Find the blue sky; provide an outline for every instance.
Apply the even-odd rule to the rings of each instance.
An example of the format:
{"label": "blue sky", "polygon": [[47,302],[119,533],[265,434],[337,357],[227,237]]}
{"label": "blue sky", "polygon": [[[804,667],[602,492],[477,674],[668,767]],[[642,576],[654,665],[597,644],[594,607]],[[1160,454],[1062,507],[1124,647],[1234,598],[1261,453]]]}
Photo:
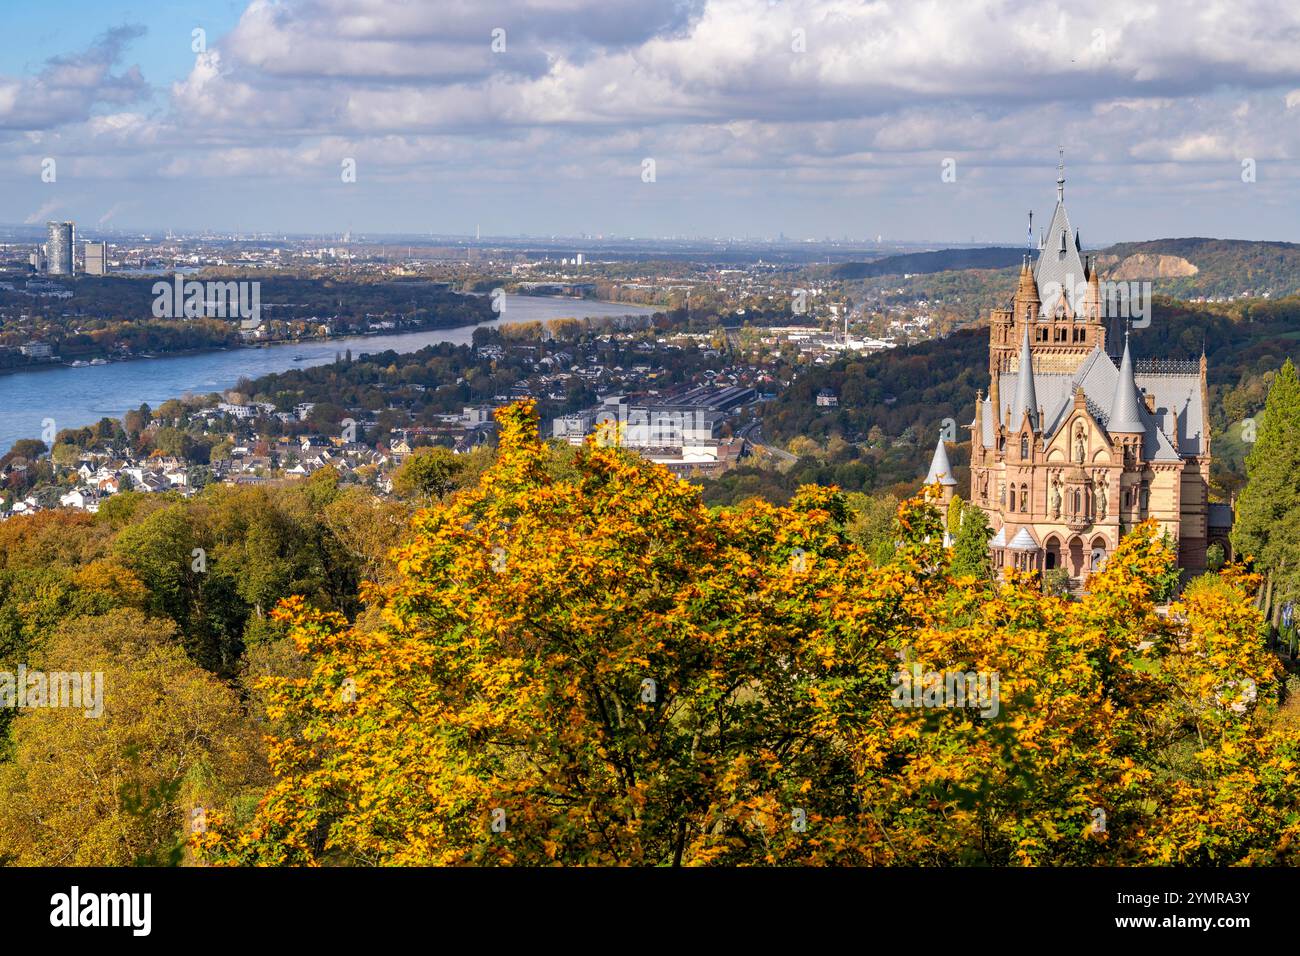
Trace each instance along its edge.
{"label": "blue sky", "polygon": [[[919,2],[832,0],[189,0],[165,3],[77,2],[9,5],[0,64],[0,223],[39,223],[52,215],[77,219],[84,234],[101,227],[240,230],[545,234],[841,236],[1020,243],[1029,207],[1045,222],[1053,201],[1057,145],[1066,146],[1067,201],[1086,242],[1196,235],[1297,240],[1300,187],[1300,8],[1286,0],[1205,2],[1103,0],[1087,5],[1034,0]],[[193,28],[206,29],[207,50],[191,51]],[[58,175],[41,179],[50,159]]]}
{"label": "blue sky", "polygon": [[15,3],[7,6],[3,18],[11,41],[0,46],[0,74],[19,75],[38,72],[47,59],[86,47],[107,30],[127,24],[145,25],[147,32],[131,46],[131,56],[145,66],[151,81],[164,84],[181,79],[192,69],[191,31],[199,26],[218,35],[234,28],[246,4],[237,1],[209,2],[202,0],[167,0],[163,2],[121,2],[117,0],[59,0],[38,4]]}

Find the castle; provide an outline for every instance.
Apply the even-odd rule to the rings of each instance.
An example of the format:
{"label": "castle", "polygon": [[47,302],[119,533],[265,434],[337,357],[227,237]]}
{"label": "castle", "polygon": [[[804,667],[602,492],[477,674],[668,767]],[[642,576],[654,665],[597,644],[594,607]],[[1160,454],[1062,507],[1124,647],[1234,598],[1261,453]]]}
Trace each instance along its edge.
{"label": "castle", "polygon": [[[1103,565],[1124,534],[1150,517],[1177,542],[1180,568],[1203,570],[1209,543],[1219,541],[1228,554],[1227,536],[1231,523],[1231,507],[1209,503],[1210,427],[1206,394],[1206,361],[1134,360],[1129,335],[1108,343],[1107,328],[1114,296],[1103,292],[1095,257],[1086,256],[1065,210],[1063,169],[1058,174],[1056,207],[1032,265],[1026,256],[1011,307],[990,312],[989,396],[978,393],[971,431],[970,500],[986,512],[994,534],[989,549],[996,572],[1010,567],[1040,571],[1064,568],[1076,588]],[[941,438],[926,483],[939,481],[945,502],[954,495],[957,485]]]}

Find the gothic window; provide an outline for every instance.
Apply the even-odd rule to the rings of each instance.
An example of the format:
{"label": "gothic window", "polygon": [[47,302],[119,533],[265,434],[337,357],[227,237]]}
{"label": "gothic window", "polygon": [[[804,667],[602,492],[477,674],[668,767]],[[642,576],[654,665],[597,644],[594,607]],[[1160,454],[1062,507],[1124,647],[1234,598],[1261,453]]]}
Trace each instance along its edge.
{"label": "gothic window", "polygon": [[1027,459],[1030,457],[1029,452],[1029,441],[1027,435],[1022,435],[1020,443],[1020,455],[1021,459]]}
{"label": "gothic window", "polygon": [[1030,511],[1028,486],[1022,482],[1021,487],[1021,511],[1026,512]]}

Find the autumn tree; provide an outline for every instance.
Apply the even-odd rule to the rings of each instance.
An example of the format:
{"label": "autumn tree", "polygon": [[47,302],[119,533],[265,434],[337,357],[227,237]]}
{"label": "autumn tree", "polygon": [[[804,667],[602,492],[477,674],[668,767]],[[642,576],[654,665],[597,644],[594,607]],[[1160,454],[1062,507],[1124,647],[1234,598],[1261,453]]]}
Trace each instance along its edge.
{"label": "autumn tree", "polygon": [[0,851],[17,865],[122,865],[176,862],[196,807],[231,808],[241,795],[254,793],[263,772],[261,747],[232,690],[189,662],[173,638],[173,625],[128,609],[72,620],[57,630],[36,662],[46,670],[102,674],[102,714],[88,717],[84,707],[47,707],[25,710],[12,727],[12,758],[0,766]]}
{"label": "autumn tree", "polygon": [[[310,675],[266,680],[266,714],[286,729],[271,750],[276,781],[250,823],[225,822],[194,841],[206,860],[235,864],[1013,864],[1294,861],[1296,735],[1277,720],[1278,668],[1263,646],[1251,579],[1233,567],[1158,614],[1155,592],[1176,558],[1150,521],[1126,536],[1080,602],[1043,595],[1036,578],[1011,572],[996,586],[949,570],[941,513],[923,498],[901,503],[893,525],[898,549],[879,565],[847,536],[845,499],[832,488],[803,487],[785,508],[755,501],[738,508],[705,509],[695,488],[622,448],[586,445],[568,473],[554,474],[530,403],[500,411],[501,451],[479,483],[420,513],[396,555],[396,576],[370,592],[371,609],[354,623],[294,598],[278,610]],[[954,676],[971,688],[971,701],[940,693]]]}

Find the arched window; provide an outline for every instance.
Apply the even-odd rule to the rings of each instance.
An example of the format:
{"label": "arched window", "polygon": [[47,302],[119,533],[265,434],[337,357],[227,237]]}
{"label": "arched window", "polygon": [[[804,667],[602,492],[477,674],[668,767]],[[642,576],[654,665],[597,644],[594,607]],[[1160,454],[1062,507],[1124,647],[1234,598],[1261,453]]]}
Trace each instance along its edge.
{"label": "arched window", "polygon": [[1030,511],[1028,485],[1021,483],[1021,511],[1026,512]]}
{"label": "arched window", "polygon": [[1027,435],[1022,435],[1020,442],[1020,457],[1023,459],[1029,459],[1029,441]]}

